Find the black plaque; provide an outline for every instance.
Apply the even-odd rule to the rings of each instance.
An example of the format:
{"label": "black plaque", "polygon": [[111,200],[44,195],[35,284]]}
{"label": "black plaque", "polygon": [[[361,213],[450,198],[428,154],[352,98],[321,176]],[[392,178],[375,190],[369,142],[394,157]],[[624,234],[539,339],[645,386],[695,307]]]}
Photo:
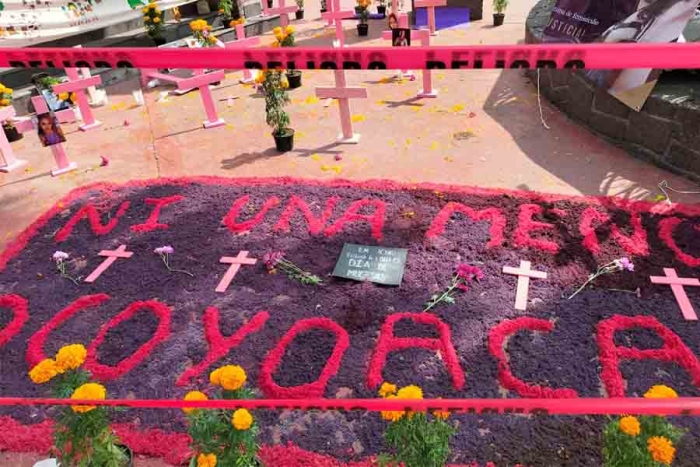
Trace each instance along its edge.
{"label": "black plaque", "polygon": [[375,283],[387,285],[401,285],[407,254],[407,249],[345,244],[333,272],[333,276],[360,281],[369,281]]}

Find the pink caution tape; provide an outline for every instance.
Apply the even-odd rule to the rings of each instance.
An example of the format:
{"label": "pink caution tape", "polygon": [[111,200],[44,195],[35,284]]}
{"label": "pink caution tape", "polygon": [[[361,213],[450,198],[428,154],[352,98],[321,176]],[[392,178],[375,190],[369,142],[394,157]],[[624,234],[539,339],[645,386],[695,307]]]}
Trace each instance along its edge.
{"label": "pink caution tape", "polygon": [[653,399],[635,398],[518,399],[434,399],[414,400],[360,399],[312,399],[296,400],[292,399],[222,400],[193,401],[175,400],[133,400],[129,399],[96,401],[88,400],[37,398],[0,398],[0,406],[34,406],[41,405],[60,406],[77,405],[116,406],[134,408],[164,409],[201,408],[216,409],[227,409],[246,408],[252,410],[322,410],[345,411],[390,411],[395,410],[430,411],[439,410],[457,413],[484,414],[518,414],[565,415],[607,415],[622,414],[679,416],[677,415],[700,416],[700,398]]}
{"label": "pink caution tape", "polygon": [[443,46],[394,48],[390,47],[352,47],[339,49],[294,47],[290,48],[223,49],[219,48],[198,49],[116,48],[0,48],[0,67],[76,68],[168,68],[172,67],[196,69],[209,68],[242,69],[246,68],[349,69],[380,69],[549,68],[624,69],[632,68],[683,69],[700,69],[700,43],[667,43],[661,44],[619,43],[615,44],[552,44],[497,46]]}

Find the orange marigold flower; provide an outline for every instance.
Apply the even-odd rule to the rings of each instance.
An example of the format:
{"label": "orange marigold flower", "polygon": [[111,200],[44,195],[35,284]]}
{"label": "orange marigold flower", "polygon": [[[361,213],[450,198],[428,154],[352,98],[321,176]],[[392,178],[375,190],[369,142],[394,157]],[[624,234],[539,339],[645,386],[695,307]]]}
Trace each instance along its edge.
{"label": "orange marigold flower", "polygon": [[85,360],[87,352],[85,347],[81,344],[73,344],[64,346],[57,352],[55,360],[59,371],[61,374],[67,370],[74,370],[82,366]]}
{"label": "orange marigold flower", "polygon": [[[208,400],[208,396],[200,391],[190,391],[185,395],[184,400],[187,401],[203,401]],[[184,413],[189,414],[197,410],[197,408],[193,408],[184,408],[182,409]]]}
{"label": "orange marigold flower", "polygon": [[215,467],[217,464],[217,457],[214,453],[208,454],[201,453],[197,458],[197,467]]}
{"label": "orange marigold flower", "polygon": [[675,390],[667,386],[663,385],[655,385],[650,388],[644,395],[645,398],[657,399],[668,398],[677,398],[678,396]]}
{"label": "orange marigold flower", "polygon": [[[106,397],[106,391],[105,387],[97,383],[86,383],[76,389],[71,396],[71,399],[78,400],[104,400]],[[95,409],[97,406],[89,406],[78,405],[74,406],[71,406],[72,410],[77,413],[85,413]]]}
{"label": "orange marigold flower", "polygon": [[56,363],[53,359],[43,359],[40,363],[33,367],[29,373],[30,380],[36,384],[43,384],[49,381],[59,373]]}
{"label": "orange marigold flower", "polygon": [[[404,411],[381,411],[381,417],[385,420],[392,422],[395,422],[401,419],[405,415]],[[393,400],[398,399],[396,395],[391,394],[386,397],[387,400]]]}
{"label": "orange marigold flower", "polygon": [[384,382],[381,386],[379,390],[379,394],[382,398],[386,398],[390,395],[395,395],[397,391],[397,386],[393,384],[386,382]]}
{"label": "orange marigold flower", "polygon": [[625,416],[620,419],[619,424],[620,430],[624,433],[630,436],[637,437],[641,432],[641,426],[639,421],[636,417],[632,416]]}
{"label": "orange marigold flower", "polygon": [[249,430],[253,423],[253,417],[251,413],[246,409],[239,409],[234,412],[232,419],[232,424],[237,430],[242,431]]}
{"label": "orange marigold flower", "polygon": [[653,460],[662,464],[669,465],[672,463],[675,455],[675,449],[669,439],[665,437],[656,436],[648,439],[647,442],[647,448]]}

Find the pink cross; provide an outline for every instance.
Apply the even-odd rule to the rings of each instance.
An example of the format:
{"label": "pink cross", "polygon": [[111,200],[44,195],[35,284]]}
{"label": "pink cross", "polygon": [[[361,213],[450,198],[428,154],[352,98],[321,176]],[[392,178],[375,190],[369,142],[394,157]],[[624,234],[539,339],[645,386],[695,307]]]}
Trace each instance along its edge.
{"label": "pink cross", "polygon": [[[7,173],[26,164],[26,160],[17,159],[14,154],[13,150],[6,136],[4,131],[0,131],[0,172],[4,172]],[[11,120],[16,114],[15,108],[11,106],[0,108],[0,122],[3,122],[7,120]]]}
{"label": "pink cross", "polygon": [[524,261],[520,260],[520,268],[516,268],[507,266],[503,266],[503,273],[519,276],[516,293],[515,309],[522,310],[526,310],[530,278],[545,279],[547,278],[547,273],[539,271],[531,270],[531,263],[528,261]]}
{"label": "pink cross", "polygon": [[435,12],[435,7],[447,6],[447,0],[415,0],[414,4],[414,8],[420,8],[424,7],[427,9],[428,19],[428,23],[430,35],[434,36],[437,35],[436,29]]}
{"label": "pink cross", "polygon": [[336,38],[338,47],[344,47],[344,34],[342,20],[347,19],[354,18],[356,12],[348,10],[346,11],[338,11],[323,13],[321,15],[323,19],[328,19],[330,24],[335,19],[335,26]]}
{"label": "pink cross", "polygon": [[92,283],[104,272],[119,258],[127,259],[133,257],[133,252],[126,251],[126,245],[121,245],[115,250],[104,250],[99,252],[99,256],[106,257],[108,258],[100,264],[84,281],[88,283]]}
{"label": "pink cross", "polygon": [[95,120],[85,92],[87,88],[101,84],[102,80],[100,76],[96,76],[82,79],[77,68],[66,68],[66,73],[69,79],[66,83],[57,84],[53,86],[53,91],[58,94],[64,92],[70,93],[75,92],[78,102],[77,104],[80,110],[84,124],[79,126],[81,131],[87,131],[99,127],[102,122]]}
{"label": "pink cross", "polygon": [[[61,143],[50,146],[58,168],[52,171],[51,172],[52,176],[57,176],[77,169],[77,163],[69,161],[65,149]],[[31,99],[37,114],[48,113],[49,109],[47,104],[42,96],[33,96]],[[56,113],[57,118],[60,111]],[[58,121],[62,121],[60,117]]]}
{"label": "pink cross", "polygon": [[[408,15],[404,13],[399,15],[398,16],[398,27],[404,29],[409,28]],[[382,38],[385,40],[393,40],[393,34],[391,30],[387,31],[382,31]],[[409,70],[401,70],[402,74],[407,74]],[[395,5],[395,1],[392,1],[392,11]],[[397,14],[396,12],[393,14]],[[398,12],[398,7],[397,10]]]}
{"label": "pink cross", "polygon": [[202,69],[196,69],[193,77],[180,80],[177,84],[179,90],[199,88],[200,92],[200,96],[207,116],[207,120],[203,122],[204,128],[212,128],[224,125],[225,123],[224,119],[219,118],[211,93],[209,86],[210,83],[223,81],[225,77],[225,72],[220,70],[207,73]]}
{"label": "pink cross", "polygon": [[[432,80],[432,71],[424,69],[422,72],[423,87],[421,92],[419,92],[418,97],[425,98],[436,98],[438,93],[437,90],[433,89]],[[421,46],[426,47],[430,46],[430,38],[431,34],[427,29],[411,30],[411,39],[416,39],[421,41]]]}
{"label": "pink cross", "polygon": [[651,276],[650,278],[652,283],[670,285],[679,306],[683,315],[686,320],[696,320],[698,319],[696,314],[684,289],[684,286],[689,286],[700,287],[700,282],[698,279],[690,278],[679,278],[675,270],[671,268],[664,268],[665,276]]}
{"label": "pink cross", "polygon": [[360,87],[346,87],[345,71],[341,70],[334,70],[336,87],[317,87],[315,91],[317,98],[338,99],[339,103],[339,109],[342,133],[337,140],[338,143],[355,144],[359,143],[360,135],[353,132],[349,99],[354,98],[367,98],[367,92],[366,88]]}
{"label": "pink cross", "polygon": [[225,264],[230,264],[229,268],[215,290],[216,292],[223,293],[225,292],[242,265],[254,265],[257,263],[257,259],[249,258],[247,256],[249,252],[247,251],[240,251],[237,257],[222,257],[219,262]]}
{"label": "pink cross", "polygon": [[[254,47],[260,45],[260,37],[254,37],[246,38],[245,33],[245,28],[243,24],[237,24],[235,27],[237,40],[225,43],[226,49],[232,49]],[[249,69],[244,69],[244,78],[240,82],[247,84],[253,82],[255,78]]]}
{"label": "pink cross", "polygon": [[[289,23],[288,14],[297,12],[299,7],[295,6],[285,6],[285,0],[279,0],[279,7],[275,8],[264,8],[265,14],[280,14],[280,24],[283,29],[286,28]],[[266,1],[262,4],[266,7]]]}

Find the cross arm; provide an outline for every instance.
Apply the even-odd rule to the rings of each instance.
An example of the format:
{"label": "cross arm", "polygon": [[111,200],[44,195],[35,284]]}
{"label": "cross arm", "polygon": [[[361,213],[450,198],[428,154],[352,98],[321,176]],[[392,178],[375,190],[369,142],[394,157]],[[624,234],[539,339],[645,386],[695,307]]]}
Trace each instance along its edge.
{"label": "cross arm", "polygon": [[317,97],[327,99],[342,99],[363,98],[367,98],[367,89],[363,87],[348,87],[344,88],[330,87],[319,87],[315,89]]}
{"label": "cross arm", "polygon": [[514,267],[504,266],[503,269],[503,273],[508,274],[523,276],[531,277],[532,278],[545,279],[548,277],[546,272],[530,270],[526,270]]}
{"label": "cross arm", "polygon": [[447,0],[414,0],[414,7],[418,8],[427,7],[438,7],[447,6]]}
{"label": "cross arm", "polygon": [[75,81],[71,81],[59,84],[53,85],[52,87],[54,92],[58,94],[64,92],[72,92],[85,89],[90,86],[96,86],[101,84],[102,80],[100,76],[93,76],[86,79],[82,79]]}
{"label": "cross arm", "polygon": [[222,69],[217,71],[208,73],[194,76],[190,78],[186,78],[178,81],[177,86],[180,90],[186,89],[190,89],[207,85],[211,83],[224,80],[225,73]]}

